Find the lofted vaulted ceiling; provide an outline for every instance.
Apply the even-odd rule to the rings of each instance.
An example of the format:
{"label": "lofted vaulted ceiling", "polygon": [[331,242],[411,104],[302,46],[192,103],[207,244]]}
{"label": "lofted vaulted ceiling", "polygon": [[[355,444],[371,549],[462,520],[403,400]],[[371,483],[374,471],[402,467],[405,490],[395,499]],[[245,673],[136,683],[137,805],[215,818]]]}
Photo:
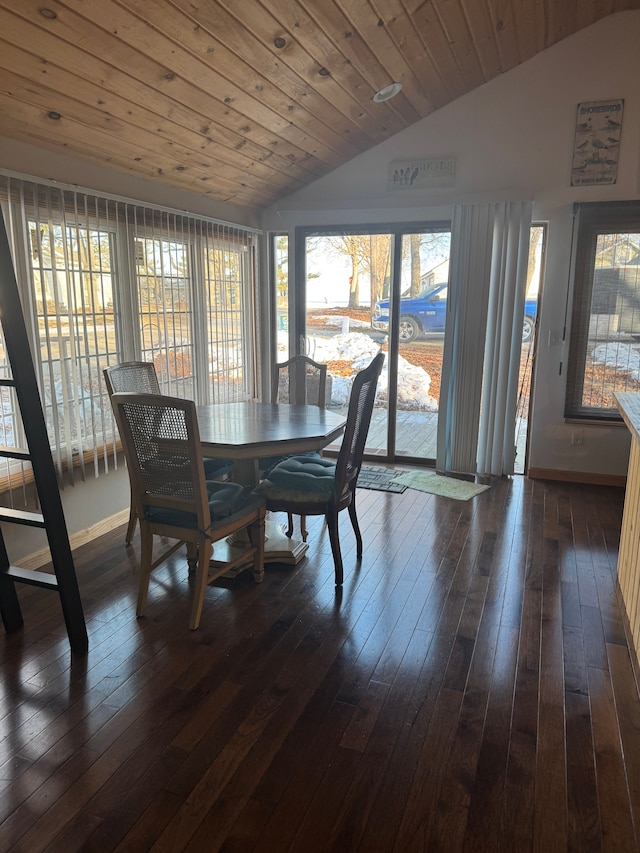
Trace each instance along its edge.
{"label": "lofted vaulted ceiling", "polygon": [[[638,0],[251,0],[0,0],[0,134],[244,207],[263,207],[307,184],[471,90],[608,14],[640,6]],[[393,81],[402,83],[402,93],[386,103],[373,103],[372,94]]]}

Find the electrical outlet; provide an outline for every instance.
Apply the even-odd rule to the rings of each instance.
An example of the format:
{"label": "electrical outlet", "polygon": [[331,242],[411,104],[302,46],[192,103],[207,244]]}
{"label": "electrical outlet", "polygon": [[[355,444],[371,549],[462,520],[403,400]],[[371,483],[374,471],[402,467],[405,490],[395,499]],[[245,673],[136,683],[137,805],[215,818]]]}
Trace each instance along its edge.
{"label": "electrical outlet", "polygon": [[582,446],[584,443],[584,434],[583,429],[574,429],[572,432],[572,437],[571,441],[572,445],[577,446]]}

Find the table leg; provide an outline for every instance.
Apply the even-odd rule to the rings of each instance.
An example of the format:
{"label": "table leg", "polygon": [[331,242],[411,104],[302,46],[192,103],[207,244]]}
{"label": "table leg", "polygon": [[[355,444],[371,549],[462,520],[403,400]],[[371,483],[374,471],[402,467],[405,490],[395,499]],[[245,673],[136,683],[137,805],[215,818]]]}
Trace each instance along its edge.
{"label": "table leg", "polygon": [[265,527],[266,532],[265,547],[265,562],[275,562],[296,565],[305,555],[309,547],[307,543],[286,536],[285,525],[282,521],[279,521],[275,513],[267,512]]}
{"label": "table leg", "polygon": [[[277,518],[276,514],[268,512],[265,521],[265,548],[264,563],[278,563],[290,565],[297,565],[305,555],[309,547],[308,543],[287,537],[285,531],[285,524]],[[229,537],[225,540],[214,543],[211,564],[217,566],[236,557],[248,547],[248,534],[244,531]],[[233,578],[252,565],[252,558],[248,557],[246,564],[242,564],[225,573],[222,577],[227,578]]]}
{"label": "table leg", "polygon": [[[286,536],[286,526],[273,514],[268,512],[265,521],[265,563],[282,563],[292,565],[297,565],[305,555],[309,547],[307,543]],[[212,559],[212,563],[219,565],[223,560],[228,561],[229,557],[237,556],[240,551],[246,549],[249,545],[248,533],[244,530],[229,536],[225,543],[215,543]],[[234,465],[233,474],[234,481],[241,484],[254,485],[259,481],[258,460],[237,460]],[[222,576],[227,578],[234,577],[252,563],[249,557],[246,566],[242,565]],[[228,550],[223,555],[222,550],[225,545]]]}

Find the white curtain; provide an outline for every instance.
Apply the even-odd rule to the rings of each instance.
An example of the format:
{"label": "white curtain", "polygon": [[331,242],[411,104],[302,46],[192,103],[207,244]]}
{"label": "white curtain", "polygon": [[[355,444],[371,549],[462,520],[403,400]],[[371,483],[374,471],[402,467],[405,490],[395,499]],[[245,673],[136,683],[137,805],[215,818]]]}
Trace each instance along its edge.
{"label": "white curtain", "polygon": [[482,384],[482,363],[484,352],[486,317],[488,300],[495,204],[454,206],[452,222],[450,274],[447,301],[447,313],[438,423],[436,470],[443,472],[474,473],[476,466],[478,429]]}
{"label": "white curtain", "polygon": [[515,452],[515,422],[532,202],[512,203],[497,203],[456,207],[453,214],[450,286],[438,430],[437,469],[443,472],[474,473],[499,475],[513,473]]}
{"label": "white curtain", "polygon": [[496,211],[491,269],[484,364],[484,374],[477,458],[477,474],[505,475],[514,473],[515,449],[515,427],[522,341],[522,329],[529,251],[532,205],[531,201],[499,205]]}

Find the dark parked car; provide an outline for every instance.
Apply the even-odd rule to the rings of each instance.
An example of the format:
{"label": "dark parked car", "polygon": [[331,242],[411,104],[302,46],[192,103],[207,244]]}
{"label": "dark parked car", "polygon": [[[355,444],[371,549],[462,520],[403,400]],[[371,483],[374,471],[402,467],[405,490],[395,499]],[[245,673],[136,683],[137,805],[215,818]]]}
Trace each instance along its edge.
{"label": "dark parked car", "polygon": [[[400,342],[407,343],[414,340],[421,334],[432,332],[445,332],[447,284],[443,283],[428,288],[415,297],[405,297],[401,299],[401,313],[399,325],[399,334]],[[372,323],[373,329],[387,333],[389,322],[389,299],[376,301]],[[537,308],[537,301],[528,299],[525,303],[525,314],[522,338],[523,342],[529,341],[533,333]]]}

